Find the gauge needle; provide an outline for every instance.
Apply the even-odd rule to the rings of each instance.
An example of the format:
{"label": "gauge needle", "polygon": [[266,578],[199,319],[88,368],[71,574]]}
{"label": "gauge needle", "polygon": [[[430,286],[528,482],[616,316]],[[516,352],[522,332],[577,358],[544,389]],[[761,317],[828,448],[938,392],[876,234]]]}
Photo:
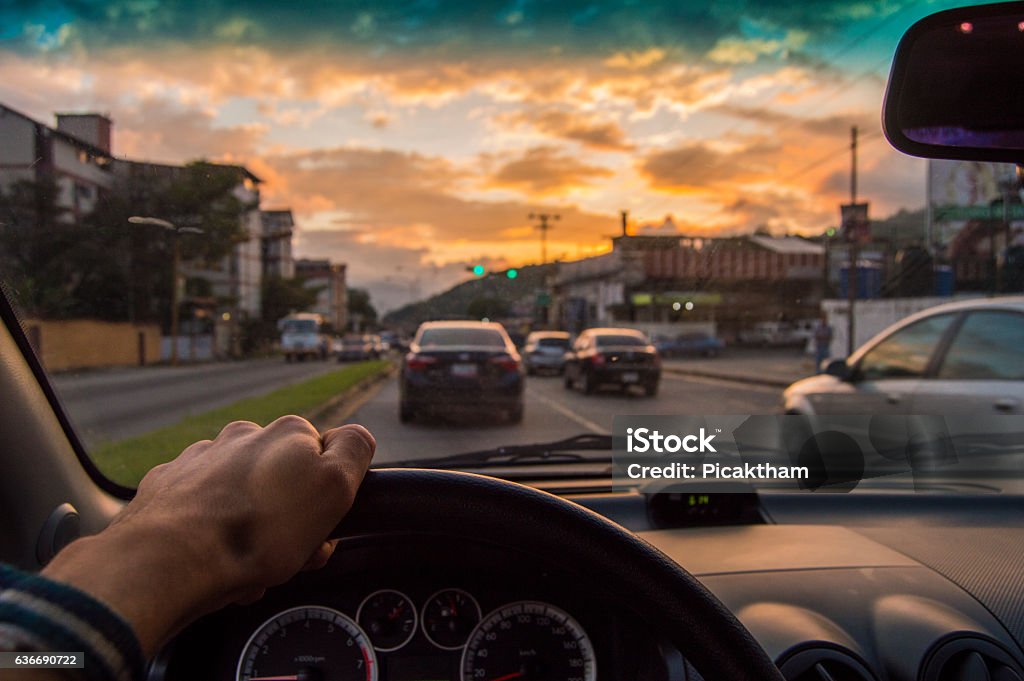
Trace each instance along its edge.
{"label": "gauge needle", "polygon": [[521,678],[524,674],[521,672],[516,672],[497,677],[490,681],[510,681],[513,679]]}

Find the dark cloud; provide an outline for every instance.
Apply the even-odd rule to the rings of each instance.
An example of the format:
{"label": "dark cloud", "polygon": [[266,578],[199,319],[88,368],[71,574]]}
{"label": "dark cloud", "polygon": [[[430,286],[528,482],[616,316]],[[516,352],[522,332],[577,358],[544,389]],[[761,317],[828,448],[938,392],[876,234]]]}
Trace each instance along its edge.
{"label": "dark cloud", "polygon": [[776,135],[781,131],[805,132],[828,137],[848,136],[852,126],[857,126],[863,132],[877,130],[880,126],[877,114],[848,114],[819,117],[798,117],[765,108],[725,104],[709,108],[708,112],[728,115],[739,119],[751,121],[773,128]]}
{"label": "dark cloud", "polygon": [[500,125],[512,127],[526,125],[551,136],[580,143],[584,146],[600,150],[615,151],[624,151],[634,148],[627,140],[625,130],[614,120],[604,120],[599,117],[555,108],[534,108],[498,116],[496,122]]}
{"label": "dark cloud", "polygon": [[[298,210],[333,210],[346,212],[348,223],[372,228],[378,242],[417,246],[429,242],[439,251],[454,240],[483,241],[498,239],[505,243],[535,238],[528,228],[527,214],[553,208],[563,216],[558,228],[560,238],[589,241],[615,227],[615,217],[586,212],[570,205],[553,205],[527,201],[488,201],[466,195],[477,181],[476,176],[442,158],[391,150],[356,148],[336,148],[302,153],[266,157],[255,172],[268,175],[268,192],[275,196],[286,196]],[[584,166],[573,170],[580,177],[587,178],[605,171]]]}
{"label": "dark cloud", "polygon": [[543,146],[527,150],[522,156],[504,163],[491,175],[489,182],[492,186],[522,189],[534,194],[543,195],[552,195],[576,187],[590,185],[593,180],[613,175],[612,171],[603,167],[586,163],[553,147]]}
{"label": "dark cloud", "polygon": [[732,185],[738,189],[740,183],[767,176],[773,169],[781,148],[777,142],[765,140],[754,142],[730,151],[719,150],[704,142],[690,143],[672,149],[650,153],[639,161],[639,170],[647,179],[652,188],[673,191],[699,190]]}
{"label": "dark cloud", "polygon": [[756,3],[690,2],[666,0],[639,3],[628,0],[566,0],[559,2],[484,0],[470,3],[396,0],[282,3],[275,0],[252,0],[246,3],[202,0],[167,2],[51,0],[45,3],[15,2],[0,9],[0,26],[20,27],[0,32],[0,36],[25,47],[77,47],[118,49],[126,46],[181,42],[193,44],[279,45],[283,48],[344,45],[402,52],[438,52],[465,57],[481,50],[523,49],[589,53],[653,47],[683,48],[702,55],[724,36],[741,36],[753,26],[762,31],[799,29],[826,36],[853,19],[871,18],[892,10],[887,0],[866,0],[853,5],[845,0],[818,0],[813,8],[786,0],[762,0]]}

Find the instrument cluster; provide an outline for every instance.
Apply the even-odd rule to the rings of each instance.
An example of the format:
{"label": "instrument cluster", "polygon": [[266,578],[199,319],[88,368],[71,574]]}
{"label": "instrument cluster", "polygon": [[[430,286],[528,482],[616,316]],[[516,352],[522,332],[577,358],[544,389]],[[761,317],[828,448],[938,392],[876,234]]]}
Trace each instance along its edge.
{"label": "instrument cluster", "polygon": [[472,681],[504,681],[538,679],[594,681],[597,674],[594,647],[580,623],[562,608],[540,600],[521,600],[504,603],[486,613],[468,590],[452,587],[437,590],[418,602],[400,589],[379,588],[365,595],[353,612],[321,604],[293,606],[273,613],[252,632],[239,655],[235,677],[237,681],[405,681],[425,679]]}

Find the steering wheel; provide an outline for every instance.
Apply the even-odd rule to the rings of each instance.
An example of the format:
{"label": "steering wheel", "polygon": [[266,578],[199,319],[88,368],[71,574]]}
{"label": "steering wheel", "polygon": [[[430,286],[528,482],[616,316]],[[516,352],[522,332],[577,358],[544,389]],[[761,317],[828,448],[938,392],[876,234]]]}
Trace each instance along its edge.
{"label": "steering wheel", "polygon": [[734,681],[782,681],[782,675],[749,632],[718,599],[685,570],[654,547],[600,515],[554,495],[511,482],[475,474],[423,469],[380,469],[369,471],[359,490],[353,508],[331,536],[336,538],[404,532],[438,534],[503,545],[539,555],[552,557],[577,569],[582,566],[612,593],[623,595],[637,614],[655,625],[706,679],[722,678]]}

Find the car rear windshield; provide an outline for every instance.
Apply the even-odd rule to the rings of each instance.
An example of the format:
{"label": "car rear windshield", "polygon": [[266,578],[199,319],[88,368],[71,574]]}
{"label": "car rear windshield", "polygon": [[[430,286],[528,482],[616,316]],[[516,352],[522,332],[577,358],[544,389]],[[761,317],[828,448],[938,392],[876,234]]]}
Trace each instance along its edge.
{"label": "car rear windshield", "polygon": [[418,342],[421,347],[458,346],[483,346],[500,348],[505,346],[505,340],[500,332],[493,329],[471,328],[432,328],[423,330]]}
{"label": "car rear windshield", "polygon": [[596,341],[598,346],[604,347],[617,346],[643,346],[647,345],[646,339],[637,336],[629,335],[605,335],[598,336]]}
{"label": "car rear windshield", "polygon": [[538,342],[538,346],[545,347],[556,347],[563,348],[568,347],[569,343],[568,338],[541,338]]}

